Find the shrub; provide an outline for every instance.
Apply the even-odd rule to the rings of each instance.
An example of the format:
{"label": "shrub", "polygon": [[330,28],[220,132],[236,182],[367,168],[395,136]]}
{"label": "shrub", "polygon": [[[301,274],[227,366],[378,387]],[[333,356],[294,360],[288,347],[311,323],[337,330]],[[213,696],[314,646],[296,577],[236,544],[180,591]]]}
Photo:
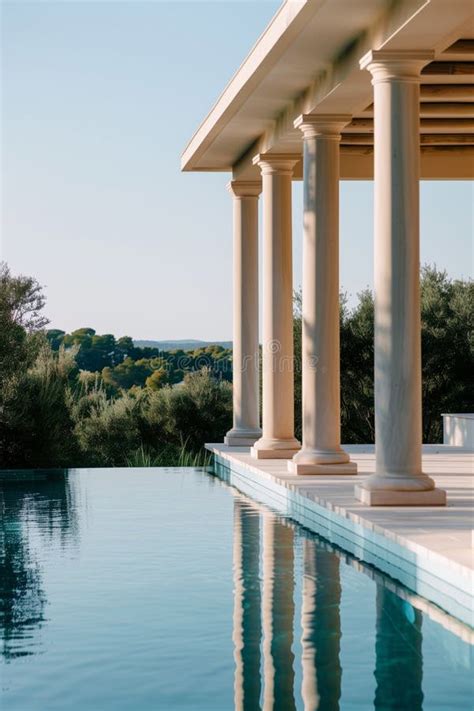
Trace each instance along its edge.
{"label": "shrub", "polygon": [[148,415],[150,424],[161,432],[168,442],[180,447],[185,443],[188,449],[193,452],[199,452],[205,442],[222,441],[225,432],[230,428],[232,421],[232,387],[228,382],[215,380],[207,369],[187,374],[182,384],[164,387],[150,393]]}
{"label": "shrub", "polygon": [[73,465],[78,461],[78,450],[73,433],[74,424],[70,415],[69,404],[71,396],[71,386],[75,373],[74,353],[61,350],[54,354],[48,344],[44,343],[33,366],[23,373],[11,378],[4,390],[2,399],[0,435],[0,464],[4,467],[26,468],[31,467],[65,467]]}
{"label": "shrub", "polygon": [[130,393],[125,393],[117,399],[108,400],[105,391],[99,387],[83,394],[72,406],[72,414],[75,422],[74,433],[80,450],[82,462],[88,466],[126,466],[128,456],[141,445],[140,421],[142,404],[141,399]]}

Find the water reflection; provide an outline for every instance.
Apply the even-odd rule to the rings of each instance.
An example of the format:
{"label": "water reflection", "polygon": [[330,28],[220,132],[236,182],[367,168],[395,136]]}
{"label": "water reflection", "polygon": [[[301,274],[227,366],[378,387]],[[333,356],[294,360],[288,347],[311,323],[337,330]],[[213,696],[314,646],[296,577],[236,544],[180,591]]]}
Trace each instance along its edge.
{"label": "water reflection", "polygon": [[303,543],[304,567],[303,579],[301,624],[302,630],[302,695],[305,711],[338,711],[341,688],[340,640],[341,636],[340,609],[341,589],[339,569],[339,559],[333,553],[318,547],[313,539],[305,539]]}
{"label": "water reflection", "polygon": [[[467,708],[470,700],[472,630],[383,575],[233,490],[234,519],[229,518],[230,495],[223,485],[209,490],[201,473],[114,471],[71,473],[71,478],[33,484],[0,485],[0,708],[63,711],[65,698],[72,710],[179,709],[190,698],[189,709],[273,710],[342,711],[361,709],[424,711]],[[230,536],[233,527],[233,573],[229,570]],[[77,517],[82,517],[79,542]]]}
{"label": "water reflection", "polygon": [[263,521],[263,586],[262,607],[264,672],[263,706],[264,711],[292,711],[296,709],[294,695],[294,655],[292,650],[293,638],[294,603],[293,599],[294,577],[294,532],[288,523],[282,524],[269,510],[262,513]]}
{"label": "water reflection", "polygon": [[[236,710],[291,711],[302,708],[306,711],[336,711],[348,707],[341,702],[343,671],[341,646],[344,639],[341,618],[341,565],[346,565],[374,580],[376,596],[372,619],[376,626],[362,632],[369,639],[374,638],[375,665],[372,670],[376,685],[373,707],[377,711],[423,711],[423,687],[422,612],[433,618],[458,639],[473,643],[468,628],[434,606],[406,590],[385,576],[234,492],[234,633],[235,675],[234,700]],[[358,628],[358,608],[349,610]],[[295,634],[298,610],[301,634]],[[295,579],[295,569],[300,571],[301,580]]]}
{"label": "water reflection", "polygon": [[260,708],[259,703],[261,691],[260,664],[261,660],[260,648],[261,640],[261,596],[259,572],[260,526],[259,517],[237,498],[234,503],[234,601],[233,634],[235,669],[234,699],[236,711],[253,711]]}
{"label": "water reflection", "polygon": [[50,544],[57,540],[63,546],[66,539],[77,534],[77,524],[72,503],[72,492],[66,472],[55,472],[36,482],[20,481],[22,482],[0,481],[0,634],[2,642],[1,656],[7,661],[20,656],[28,656],[38,651],[35,634],[45,620],[45,609],[47,601],[42,578],[41,564],[37,557],[33,532]]}
{"label": "water reflection", "polygon": [[375,676],[377,685],[375,695],[374,706],[377,711],[397,711],[401,709],[410,709],[410,711],[422,711],[423,700],[422,683],[422,634],[421,630],[422,618],[421,612],[378,582],[376,604],[376,661]]}
{"label": "water reflection", "polygon": [[[260,709],[264,711],[292,711],[296,709],[295,690],[294,620],[295,616],[294,587],[295,532],[291,523],[281,520],[269,511],[236,497],[234,503],[234,647],[235,669],[234,702],[237,711]],[[339,558],[333,553],[316,545],[315,540],[307,538],[303,542],[303,571],[301,617],[301,661],[302,671],[301,694],[306,711],[338,711],[341,692],[340,637],[340,606],[341,588],[339,576]],[[263,670],[261,675],[260,648],[262,648]]]}

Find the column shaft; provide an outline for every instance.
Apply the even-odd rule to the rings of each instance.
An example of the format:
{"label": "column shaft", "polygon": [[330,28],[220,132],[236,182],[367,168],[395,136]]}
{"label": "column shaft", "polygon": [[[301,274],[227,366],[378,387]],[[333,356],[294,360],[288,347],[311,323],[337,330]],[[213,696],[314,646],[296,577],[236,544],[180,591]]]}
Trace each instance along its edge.
{"label": "column shaft", "polygon": [[289,458],[299,449],[299,443],[294,437],[294,393],[293,326],[291,188],[292,170],[297,160],[272,156],[257,160],[262,170],[264,211],[263,280],[263,341],[262,364],[262,438],[252,447],[252,455],[257,458]]}
{"label": "column shaft", "polygon": [[340,446],[340,364],[339,321],[339,145],[341,128],[350,121],[350,116],[322,116],[310,115],[300,117],[294,124],[302,129],[304,138],[304,214],[303,260],[302,346],[303,448],[288,465],[289,471],[298,474],[356,474],[357,468]]}
{"label": "column shaft", "polygon": [[360,63],[372,73],[374,89],[374,164],[375,244],[374,255],[375,305],[375,411],[376,473],[356,488],[356,495],[368,504],[445,504],[445,492],[434,489],[434,482],[422,473],[421,456],[422,445],[421,400],[421,342],[419,276],[419,77],[422,66],[430,60],[432,54],[424,52],[393,52],[382,51],[369,53]]}
{"label": "column shaft", "polygon": [[224,443],[231,446],[251,446],[262,434],[259,425],[259,363],[258,320],[258,196],[261,190],[261,183],[232,181],[229,187],[233,195],[233,428],[227,433]]}

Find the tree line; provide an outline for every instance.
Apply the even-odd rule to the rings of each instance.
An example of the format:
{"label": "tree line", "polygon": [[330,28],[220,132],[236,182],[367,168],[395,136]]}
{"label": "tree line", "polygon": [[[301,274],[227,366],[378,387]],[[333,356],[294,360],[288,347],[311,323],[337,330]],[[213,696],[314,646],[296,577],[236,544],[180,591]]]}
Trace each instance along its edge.
{"label": "tree line", "polygon": [[[204,461],[202,446],[205,441],[220,441],[232,423],[232,352],[218,345],[187,352],[135,347],[131,338],[97,334],[92,328],[82,328],[69,334],[49,328],[43,313],[46,298],[35,278],[12,275],[6,263],[0,266],[0,468],[197,464]],[[471,280],[455,280],[433,267],[422,268],[421,279],[423,382],[423,433],[425,442],[442,442],[441,413],[472,411],[473,393],[474,331],[473,326],[474,286]],[[373,443],[374,437],[373,372],[373,298],[370,291],[363,291],[352,309],[342,294],[340,312],[341,339],[341,421],[343,443]],[[296,362],[301,358],[301,293],[295,294],[294,333]],[[301,437],[301,368],[295,369],[295,417],[297,437]]]}
{"label": "tree line", "polygon": [[124,336],[117,339],[111,334],[98,335],[93,328],[80,328],[69,334],[57,329],[46,329],[46,337],[53,351],[59,352],[61,348],[75,351],[75,362],[78,369],[83,372],[83,380],[87,377],[85,373],[90,373],[89,381],[94,381],[98,372],[108,394],[116,395],[122,390],[127,390],[133,387],[147,387],[156,390],[165,385],[173,385],[183,381],[187,373],[208,369],[214,377],[232,382],[232,351],[219,345],[200,347],[192,351],[177,349],[167,351],[152,347],[137,347],[130,336]]}

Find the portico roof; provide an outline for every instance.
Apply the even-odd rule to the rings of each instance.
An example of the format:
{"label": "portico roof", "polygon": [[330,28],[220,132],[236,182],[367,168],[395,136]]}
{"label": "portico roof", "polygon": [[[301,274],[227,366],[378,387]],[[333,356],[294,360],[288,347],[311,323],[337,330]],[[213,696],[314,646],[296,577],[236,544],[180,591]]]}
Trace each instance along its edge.
{"label": "portico roof", "polygon": [[[341,179],[372,178],[373,139],[372,90],[369,73],[360,69],[359,60],[370,49],[409,50],[432,50],[435,58],[422,70],[420,115],[421,129],[421,175],[425,178],[474,178],[474,14],[472,0],[308,0],[291,0],[283,4],[225,89],[184,150],[181,164],[183,171],[232,171],[234,178],[249,179],[258,177],[259,170],[251,161],[255,155],[269,152],[300,154],[302,149],[301,133],[293,124],[299,115],[312,113],[351,114],[354,120],[343,130],[341,146]],[[297,167],[294,177],[299,177],[301,171]]]}

